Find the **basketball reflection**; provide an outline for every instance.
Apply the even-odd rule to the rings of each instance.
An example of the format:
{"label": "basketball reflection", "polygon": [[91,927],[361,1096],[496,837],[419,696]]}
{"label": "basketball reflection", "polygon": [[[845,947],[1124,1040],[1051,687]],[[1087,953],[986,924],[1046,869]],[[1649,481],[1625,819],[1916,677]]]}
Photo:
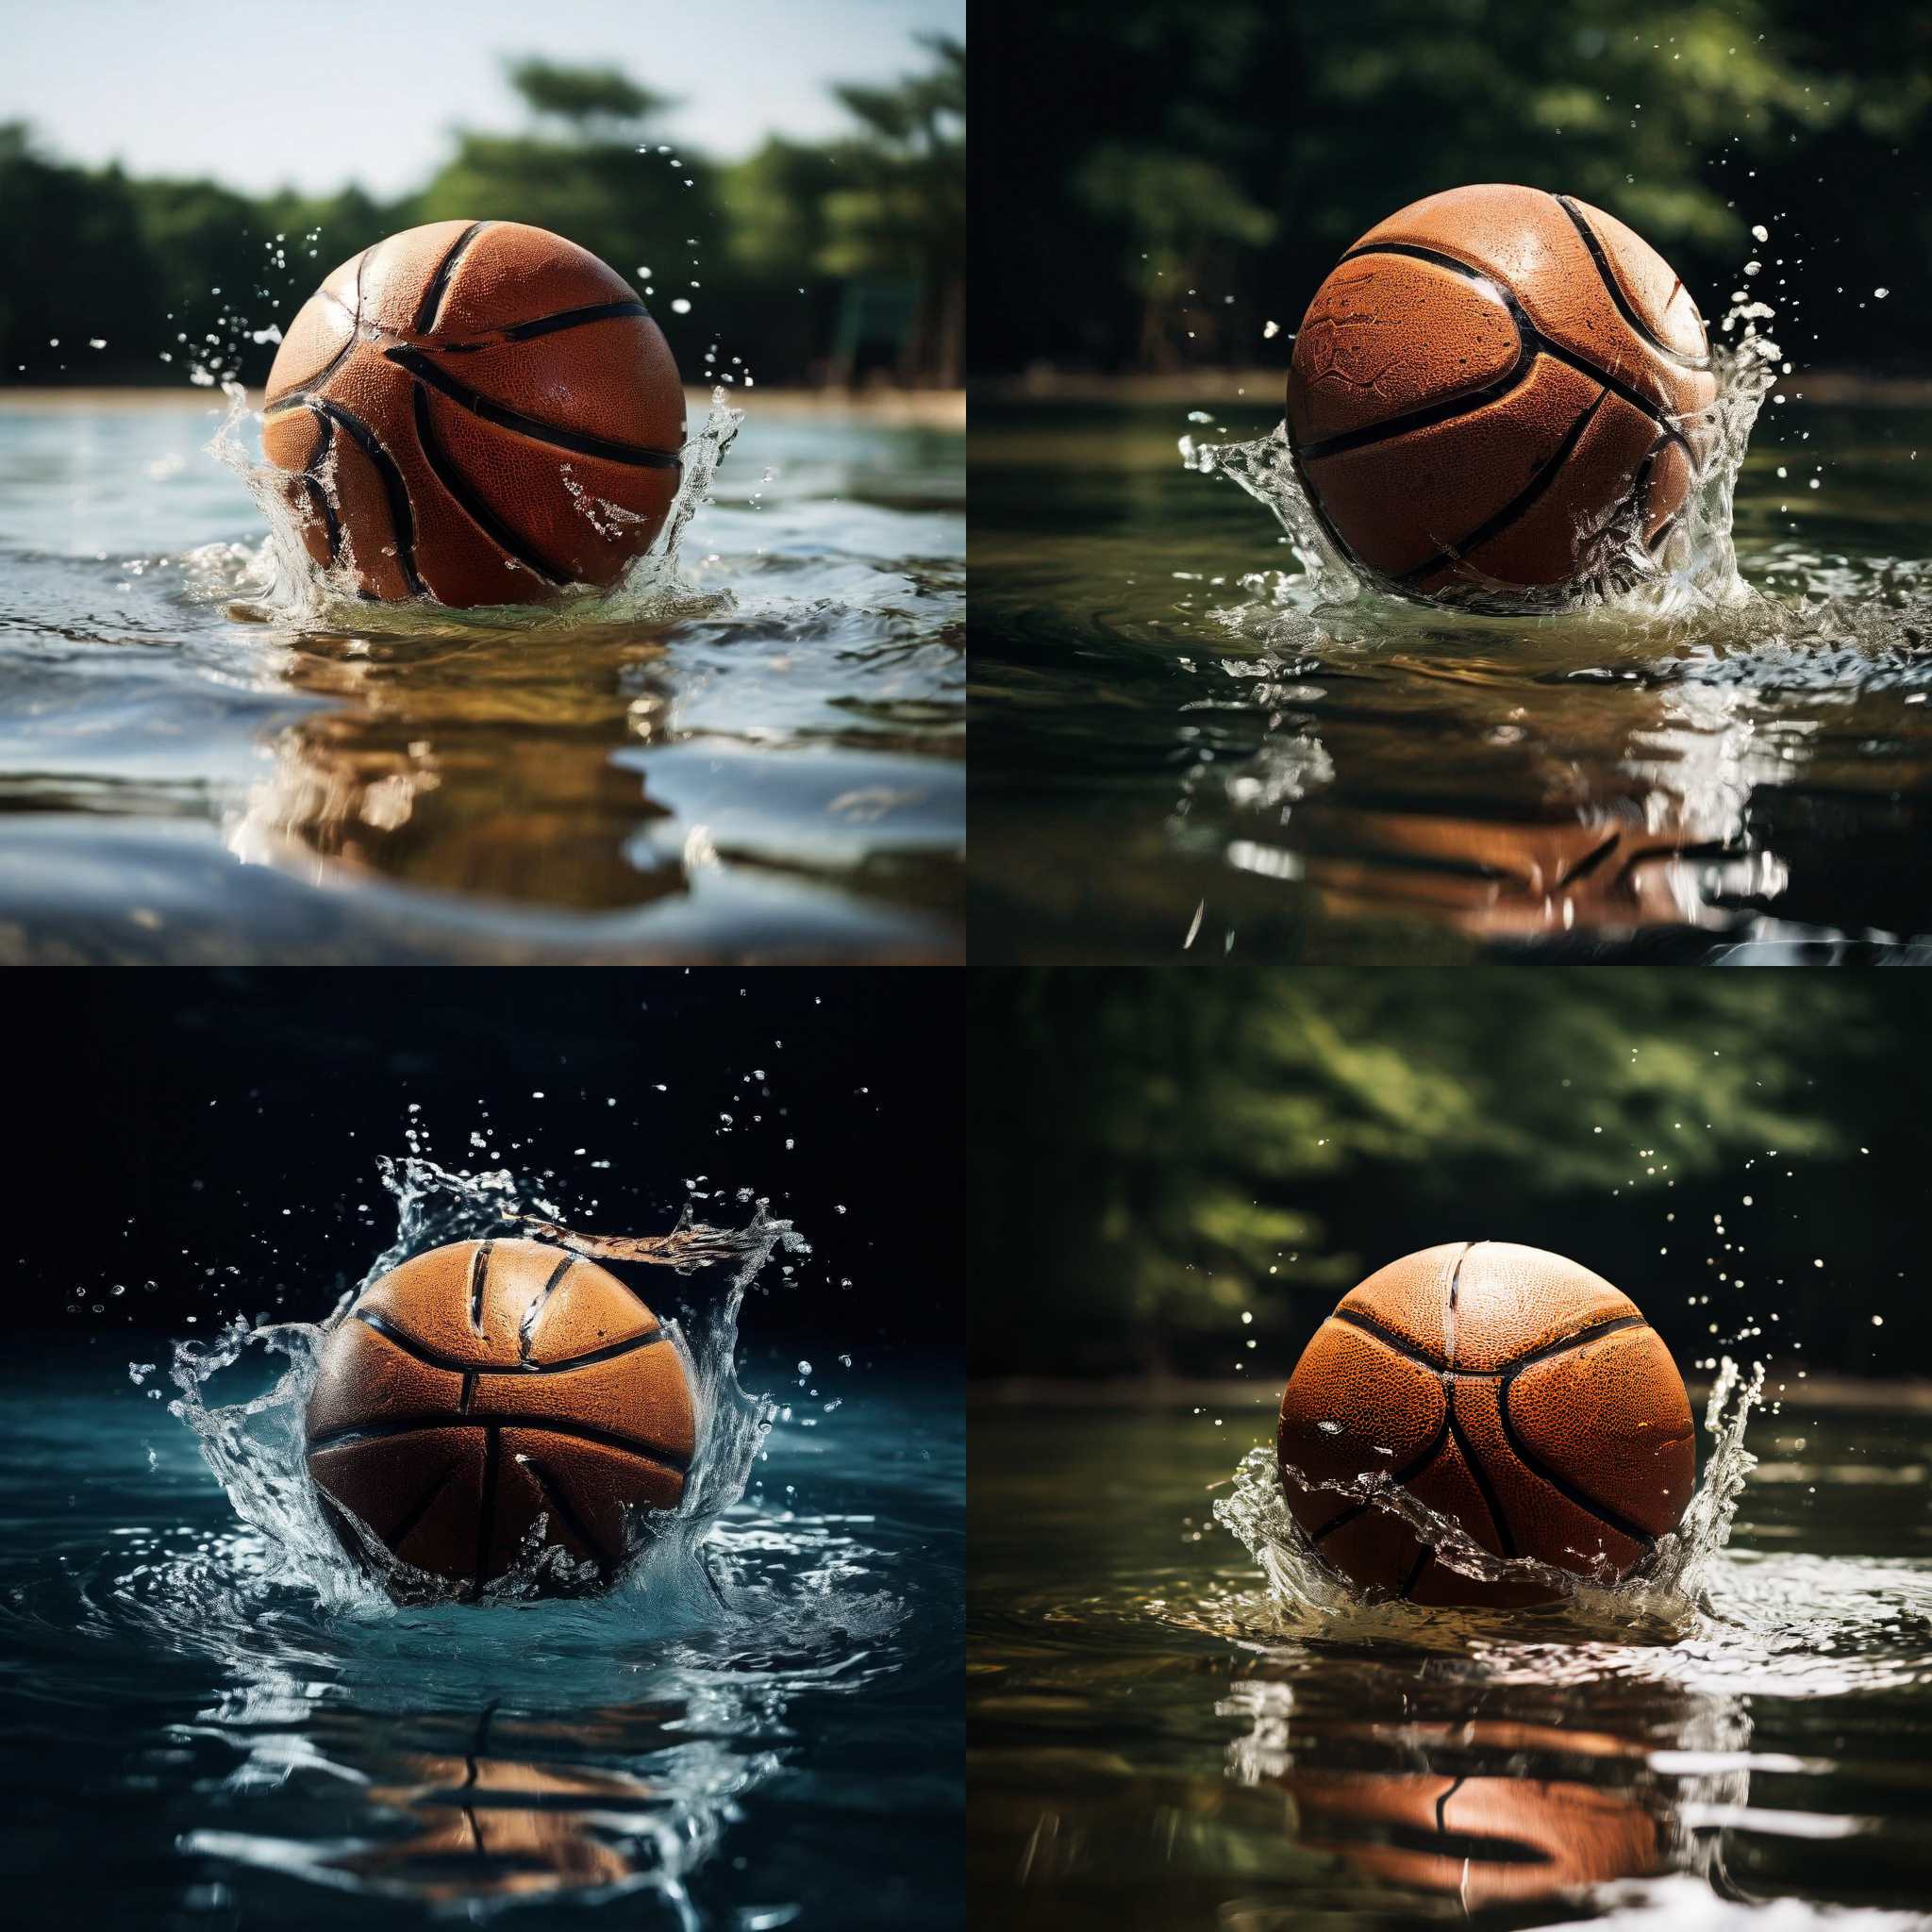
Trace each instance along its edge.
{"label": "basketball reflection", "polygon": [[613,761],[613,754],[658,741],[672,703],[658,644],[627,627],[617,633],[386,640],[344,636],[307,638],[282,669],[293,688],[331,703],[281,732],[272,746],[271,765],[226,840],[237,858],[314,874],[338,867],[440,890],[543,907],[590,909],[635,906],[686,891],[684,858],[675,841],[652,838],[673,814],[649,797],[640,774]]}
{"label": "basketball reflection", "polygon": [[1284,1823],[1302,1849],[1335,1858],[1350,1879],[1404,1892],[1455,1896],[1467,1910],[1490,1905],[1530,1905],[1607,1882],[1711,1867],[1718,1852],[1714,1836],[1695,1829],[1690,1818],[1716,1806],[1742,1804],[1747,1774],[1734,1764],[1749,1732],[1739,1713],[1720,1707],[1686,1711],[1684,1733],[1664,1741],[1703,1746],[1709,1767],[1680,1777],[1657,1767],[1654,1741],[1549,1723],[1482,1718],[1373,1724],[1293,1720],[1293,1692],[1287,1685],[1240,1684],[1224,1711],[1254,1715],[1255,1729],[1229,1748],[1229,1777],[1286,1799]]}

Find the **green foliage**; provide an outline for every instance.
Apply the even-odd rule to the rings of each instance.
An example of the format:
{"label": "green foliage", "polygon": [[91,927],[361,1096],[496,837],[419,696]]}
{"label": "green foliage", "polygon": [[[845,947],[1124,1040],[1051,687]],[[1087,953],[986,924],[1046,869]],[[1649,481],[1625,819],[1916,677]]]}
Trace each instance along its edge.
{"label": "green foliage", "polygon": [[[1896,1047],[1900,1020],[1859,985],[1807,974],[1745,978],[1660,971],[1557,974],[1247,971],[1205,979],[1182,972],[977,974],[969,1050],[981,1074],[972,1141],[987,1309],[974,1333],[983,1366],[1078,1366],[1229,1360],[1238,1310],[1254,1310],[1262,1334],[1303,1329],[1364,1272],[1413,1247],[1482,1233],[1570,1251],[1609,1274],[1652,1269],[1664,1211],[1710,1226],[1709,1198],[1730,1207],[1750,1161],[1871,1176],[1847,1121],[1875,1122],[1869,1083]],[[1887,1248],[1883,1233],[1835,1227],[1831,1244],[1865,1258]],[[1802,1249],[1819,1234],[1801,1214],[1788,1237]]]}
{"label": "green foliage", "polygon": [[[1002,188],[983,213],[979,360],[994,367],[1071,356],[1114,364],[1258,358],[1264,319],[1291,326],[1337,255],[1372,224],[1426,192],[1468,182],[1513,181],[1574,192],[1624,218],[1655,242],[1720,315],[1761,222],[1774,225],[1773,248],[1821,311],[1852,269],[1899,288],[1932,250],[1932,207],[1924,192],[1924,138],[1932,120],[1932,15],[1896,0],[1823,15],[1794,0],[1673,0],[1633,10],[1615,0],[1579,0],[1557,9],[1515,0],[1357,0],[1346,7],[1226,0],[1207,10],[1183,0],[1129,0],[1100,9],[1075,0],[991,0],[974,45],[998,50],[980,134],[1001,154]],[[1897,301],[1837,314],[1836,360],[1887,353],[1923,357],[1922,331]],[[1201,291],[1181,327],[1174,289]]]}
{"label": "green foliage", "polygon": [[[774,140],[746,160],[724,165],[680,145],[676,158],[640,150],[642,128],[671,102],[615,68],[565,66],[530,57],[509,66],[510,80],[541,122],[541,132],[458,131],[452,156],[418,192],[386,204],[353,186],[320,198],[286,191],[252,198],[208,181],[129,181],[119,171],[73,168],[37,154],[24,125],[0,126],[0,375],[9,380],[179,380],[193,361],[258,383],[274,353],[267,325],[285,324],[324,272],[386,235],[422,221],[484,216],[532,223],[572,237],[627,275],[650,268],[658,314],[688,379],[697,384],[736,357],[766,385],[819,378],[836,367],[834,340],[841,292],[884,285],[913,317],[900,338],[897,375],[908,382],[958,382],[963,348],[964,50],[954,42],[932,42],[929,67],[891,87],[840,89],[854,131],[818,148]],[[671,302],[689,297],[691,314],[676,316]]]}

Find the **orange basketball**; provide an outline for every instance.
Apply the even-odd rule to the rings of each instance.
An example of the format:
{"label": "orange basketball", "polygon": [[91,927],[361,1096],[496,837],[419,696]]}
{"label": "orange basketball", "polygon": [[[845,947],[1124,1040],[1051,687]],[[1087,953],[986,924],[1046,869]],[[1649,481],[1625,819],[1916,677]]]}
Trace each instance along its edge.
{"label": "orange basketball", "polygon": [[460,1585],[473,1597],[518,1566],[528,1549],[558,1548],[608,1582],[629,1553],[642,1512],[673,1509],[681,1498],[696,1439],[691,1387],[679,1349],[648,1307],[610,1274],[581,1257],[530,1240],[456,1243],[415,1257],[372,1285],[325,1341],[306,1415],[308,1464],[324,1510],[347,1550],[399,1586],[370,1542],[419,1572]]}
{"label": "orange basketball", "polygon": [[579,246],[544,230],[514,223],[450,221],[418,227],[385,240],[334,270],[294,319],[271,368],[264,408],[264,453],[292,477],[285,492],[303,517],[306,544],[319,565],[346,558],[362,595],[392,601],[426,594],[456,607],[539,601],[574,583],[608,586],[657,537],[680,481],[685,404],[676,366],[659,330],[625,279]]}
{"label": "orange basketball", "polygon": [[1627,1297],[1590,1271],[1551,1253],[1515,1244],[1481,1241],[1438,1245],[1388,1265],[1347,1294],[1307,1345],[1284,1392],[1276,1445],[1288,1506],[1324,1560],[1353,1583],[1426,1605],[1519,1605],[1551,1601],[1555,1593],[1535,1583],[1489,1583],[1449,1568],[1395,1512],[1324,1485],[1382,1473],[1489,1551],[1607,1580],[1626,1574],[1681,1517],[1695,1480],[1695,1452],[1688,1395],[1668,1349]]}
{"label": "orange basketball", "polygon": [[1624,528],[1657,552],[1680,516],[1708,444],[1716,388],[1703,319],[1684,284],[1642,240],[1615,218],[1571,196],[1494,184],[1457,189],[1419,200],[1364,234],[1318,290],[1297,335],[1287,387],[1288,425],[1299,477],[1330,536],[1354,561],[1390,588],[1422,598],[1564,586],[1587,571],[1607,530]]}

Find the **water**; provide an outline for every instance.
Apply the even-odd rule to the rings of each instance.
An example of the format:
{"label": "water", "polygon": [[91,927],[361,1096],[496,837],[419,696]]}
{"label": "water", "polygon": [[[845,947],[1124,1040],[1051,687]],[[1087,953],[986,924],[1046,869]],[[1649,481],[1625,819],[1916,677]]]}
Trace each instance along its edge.
{"label": "water", "polygon": [[11,818],[0,868],[0,958],[25,961],[461,961],[767,958],[955,959],[962,946],[964,485],[961,439],[947,432],[746,401],[745,424],[687,529],[663,594],[574,608],[565,622],[348,608],[292,593],[242,476],[209,453],[225,406],[204,393],[0,408],[0,792]]}
{"label": "water", "polygon": [[[781,1280],[798,1238],[749,1201],[737,1225],[661,1255],[650,1299],[679,1325],[698,1391],[700,1456],[677,1518],[607,1596],[533,1601],[511,1582],[492,1604],[398,1607],[344,1558],[302,1477],[298,1417],[318,1330],[305,1324],[235,1327],[163,1360],[127,1357],[128,1337],[20,1350],[0,1462],[6,1536],[0,1542],[0,1761],[10,1803],[4,1855],[17,1924],[90,1921],[156,1926],[339,1924],[347,1893],[360,1923],[400,1925],[534,1907],[541,1917],[614,1906],[625,1924],[681,1927],[958,1924],[964,1434],[957,1384],[942,1368],[816,1369],[753,1351],[741,1386],[737,1325],[742,1290],[761,1274]],[[457,1177],[416,1160],[389,1168],[403,1231],[370,1272],[425,1243],[541,1224],[541,1192],[504,1171]]]}
{"label": "water", "polygon": [[1605,1923],[1666,1928],[1920,1924],[1932,1884],[1924,1764],[1932,1740],[1932,1418],[1922,1410],[1757,1414],[1749,1429],[1756,1456],[1727,1544],[1709,1550],[1669,1617],[1611,1602],[1506,1617],[1404,1610],[1402,1631],[1299,1615],[1215,1517],[1240,1457],[1271,1433],[1272,1412],[1230,1405],[1203,1411],[974,1410],[969,1607],[969,1889],[988,1923],[1055,1928],[1182,1924],[1241,1929],[1477,1921],[1511,1925]]}
{"label": "water", "polygon": [[[1925,857],[1932,776],[1932,549],[1925,512],[1932,408],[1805,399],[1805,377],[1782,375],[1734,478],[1737,585],[1714,531],[1661,582],[1623,586],[1613,602],[1531,618],[1435,609],[1367,592],[1229,480],[1273,489],[1262,459],[1281,412],[1272,391],[1190,425],[1180,405],[975,405],[973,429],[975,937],[981,956],[1122,960],[1253,950],[1289,958],[1460,962],[1481,957],[1748,960],[1929,957]],[[1183,431],[1230,475],[1203,477],[1175,460]]]}

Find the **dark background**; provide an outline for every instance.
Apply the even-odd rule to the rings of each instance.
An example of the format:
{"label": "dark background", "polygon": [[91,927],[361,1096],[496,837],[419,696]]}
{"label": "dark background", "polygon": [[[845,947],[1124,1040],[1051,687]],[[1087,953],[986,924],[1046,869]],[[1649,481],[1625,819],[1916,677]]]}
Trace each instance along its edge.
{"label": "dark background", "polygon": [[1715,327],[1753,257],[1764,265],[1748,286],[1780,311],[1773,333],[1799,367],[1924,367],[1932,223],[1927,133],[1932,130],[1932,9],[1907,0],[1822,8],[1806,0],[1671,0],[1635,11],[1614,0],[983,0],[974,9],[970,58],[974,135],[972,373],[1008,375],[1038,363],[1101,371],[1287,364],[1287,335],[1263,340],[1268,320],[1292,332],[1317,286],[1357,235],[1422,195],[1471,182],[1516,182],[1577,194],[1626,221],[1672,261]]}
{"label": "dark background", "polygon": [[1722,1351],[1815,1374],[1932,1375],[1932,1309],[1924,1287],[1932,1023],[1920,976],[1660,970],[1280,972],[1229,962],[1222,973],[975,971],[967,1030],[974,1085],[968,1169],[976,1258],[974,1374],[1252,1376],[1278,1390],[1309,1335],[1348,1288],[1390,1259],[1449,1240],[1501,1239],[1558,1251],[1604,1274],[1639,1303],[1690,1374]]}
{"label": "dark background", "polygon": [[[16,1106],[10,1318],[16,1327],[115,1337],[135,1329],[203,1336],[232,1314],[318,1320],[395,1234],[395,1214],[375,1171],[377,1155],[405,1156],[412,1119],[426,1155],[447,1168],[549,1174],[548,1194],[578,1230],[623,1235],[669,1231],[692,1177],[715,1192],[697,1216],[734,1228],[751,1217],[730,1191],[749,1186],[814,1244],[788,1288],[769,1265],[742,1320],[746,1349],[958,1357],[964,1302],[958,1184],[961,1149],[958,979],[913,972],[523,971],[207,972],[56,971],[10,977]],[[668,1269],[620,1270],[660,1304],[681,1291]]]}

